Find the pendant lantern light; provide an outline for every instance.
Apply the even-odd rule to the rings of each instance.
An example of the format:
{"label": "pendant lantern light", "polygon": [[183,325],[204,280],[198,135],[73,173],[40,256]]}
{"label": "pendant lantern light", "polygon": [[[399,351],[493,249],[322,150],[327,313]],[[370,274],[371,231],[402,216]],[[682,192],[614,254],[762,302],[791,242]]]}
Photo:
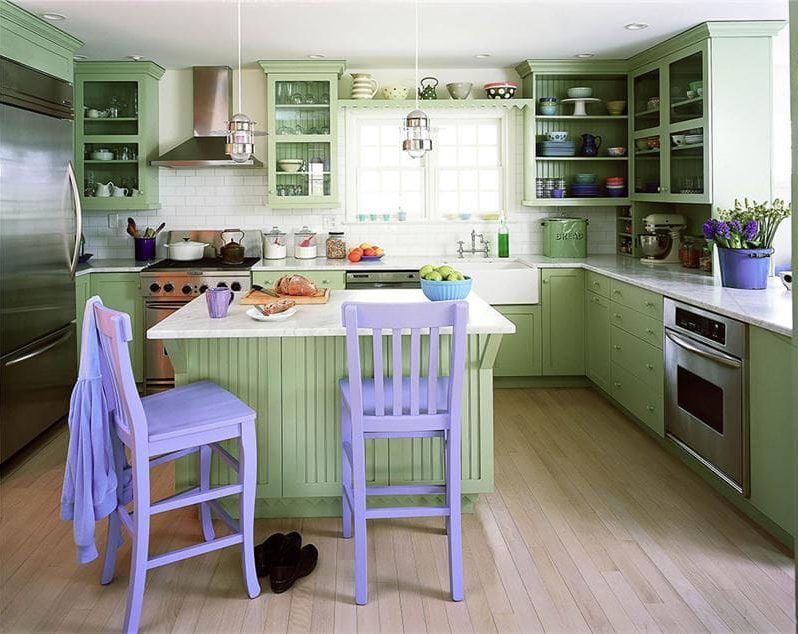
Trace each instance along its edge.
{"label": "pendant lantern light", "polygon": [[419,15],[418,0],[415,0],[415,85],[415,109],[406,116],[404,127],[404,139],[401,148],[412,158],[420,158],[432,149],[432,143],[428,116],[418,106],[418,88],[419,28]]}
{"label": "pendant lantern light", "polygon": [[[226,154],[230,156],[233,161],[239,163],[244,163],[250,160],[254,151],[255,123],[245,114],[238,112],[227,122],[226,141]],[[238,108],[242,109],[242,84],[241,61],[241,0],[237,0],[238,78]]]}

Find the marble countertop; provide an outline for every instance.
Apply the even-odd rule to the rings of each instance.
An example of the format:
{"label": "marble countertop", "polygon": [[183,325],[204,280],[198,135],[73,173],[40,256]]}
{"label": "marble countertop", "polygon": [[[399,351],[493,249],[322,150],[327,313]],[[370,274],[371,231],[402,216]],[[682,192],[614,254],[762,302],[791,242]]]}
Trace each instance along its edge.
{"label": "marble countertop", "polygon": [[[512,256],[531,266],[542,268],[582,268],[656,292],[668,297],[704,308],[786,336],[792,335],[792,295],[780,282],[778,278],[771,278],[767,289],[754,291],[724,288],[710,276],[675,265],[645,265],[636,259],[613,255],[596,255],[581,259],[553,259],[537,254]],[[330,260],[323,258],[304,260],[289,258],[282,260],[261,260],[253,266],[252,271],[317,270],[344,270],[417,269],[427,263],[449,262],[456,267],[458,262],[481,261],[480,257],[461,259],[450,256],[386,256],[381,262],[351,263],[346,260]],[[147,265],[131,259],[97,259],[79,267],[77,275],[95,272],[137,272]]]}
{"label": "marble countertop", "polygon": [[152,262],[143,262],[137,261],[133,258],[125,258],[123,259],[92,259],[87,263],[78,265],[75,277],[92,273],[108,273],[113,272],[117,273],[126,272],[139,272]]}
{"label": "marble countertop", "polygon": [[[403,303],[428,301],[419,289],[375,289],[371,290],[332,290],[329,302],[321,305],[299,305],[295,315],[283,321],[265,322],[257,321],[244,314],[252,306],[233,303],[227,317],[220,319],[212,319],[208,316],[206,300],[201,296],[193,300],[147,331],[147,339],[247,338],[272,337],[342,336],[346,333],[341,324],[341,304],[347,301],[370,302],[394,302]],[[478,296],[473,293],[467,299],[469,306],[469,322],[467,330],[468,334],[513,334],[516,326]]]}

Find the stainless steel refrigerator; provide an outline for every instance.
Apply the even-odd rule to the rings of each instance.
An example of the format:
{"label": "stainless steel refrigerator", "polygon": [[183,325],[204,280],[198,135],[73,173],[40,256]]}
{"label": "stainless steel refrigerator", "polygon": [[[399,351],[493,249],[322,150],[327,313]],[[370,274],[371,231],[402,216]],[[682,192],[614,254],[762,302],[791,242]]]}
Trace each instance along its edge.
{"label": "stainless steel refrigerator", "polygon": [[78,188],[72,163],[73,149],[73,92],[71,84],[0,57],[0,462],[4,461],[68,413],[70,393],[76,377],[77,361],[75,322],[75,276],[81,229],[81,216]]}

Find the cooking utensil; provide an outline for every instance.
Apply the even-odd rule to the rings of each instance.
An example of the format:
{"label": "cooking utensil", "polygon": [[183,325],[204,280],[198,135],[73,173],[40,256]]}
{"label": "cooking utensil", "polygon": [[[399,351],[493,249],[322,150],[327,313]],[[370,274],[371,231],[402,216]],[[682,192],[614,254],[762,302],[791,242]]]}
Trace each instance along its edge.
{"label": "cooking utensil", "polygon": [[165,227],[166,223],[164,222],[163,222],[156,228],[155,233],[156,237]]}
{"label": "cooking utensil", "polygon": [[242,243],[245,233],[239,229],[226,229],[221,232],[223,242],[228,238],[224,237],[228,234],[241,234],[238,243],[231,237],[229,242],[225,244],[220,248],[222,260],[225,264],[239,264],[243,263],[245,254],[245,248]]}
{"label": "cooking utensil", "polygon": [[203,257],[204,249],[209,244],[191,240],[185,237],[182,241],[165,245],[171,259],[179,261],[187,261],[198,260]]}
{"label": "cooking utensil", "polygon": [[133,232],[131,235],[135,237],[138,232],[137,231],[137,227],[135,221],[132,217],[128,217],[127,221],[128,225],[128,233],[130,233],[131,228]]}

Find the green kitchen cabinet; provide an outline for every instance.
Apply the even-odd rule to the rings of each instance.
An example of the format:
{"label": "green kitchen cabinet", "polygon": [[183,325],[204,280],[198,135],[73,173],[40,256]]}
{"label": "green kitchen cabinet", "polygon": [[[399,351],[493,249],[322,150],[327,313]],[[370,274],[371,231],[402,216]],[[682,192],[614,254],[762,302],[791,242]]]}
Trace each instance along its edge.
{"label": "green kitchen cabinet", "polygon": [[541,375],[541,318],[539,305],[497,305],[493,307],[515,325],[516,330],[515,334],[503,336],[493,371],[495,377],[514,377],[537,376]]}
{"label": "green kitchen cabinet", "polygon": [[93,273],[83,275],[77,278],[76,291],[78,330],[78,345],[80,345],[80,336],[83,312],[83,308],[87,299],[92,296],[97,295],[101,298],[105,306],[130,314],[133,337],[130,352],[135,381],[139,383],[143,382],[144,376],[144,352],[145,334],[144,305],[140,290],[139,273],[129,273]]}
{"label": "green kitchen cabinet", "polygon": [[[635,201],[712,204],[727,207],[739,196],[740,183],[754,183],[757,192],[746,191],[749,196],[771,199],[769,168],[772,151],[772,39],[785,25],[781,21],[737,21],[733,22],[707,22],[696,26],[638,54],[629,60],[630,75],[628,100],[630,113],[631,199]],[[739,154],[739,137],[746,138],[746,151]],[[738,98],[742,95],[758,95],[755,101]]]}
{"label": "green kitchen cabinet", "polygon": [[[149,165],[149,161],[157,157],[159,133],[159,81],[164,72],[163,68],[151,61],[109,62],[86,62],[75,63],[75,162],[83,207],[87,210],[109,210],[156,209],[160,207],[159,194],[158,168]],[[98,196],[100,184],[106,185],[110,182],[124,191],[124,196]],[[103,150],[109,152],[109,159],[101,158],[97,153]],[[100,117],[88,116],[95,111]]]}
{"label": "green kitchen cabinet", "polygon": [[313,281],[317,286],[334,290],[341,290],[345,289],[345,271],[341,270],[280,270],[278,271],[254,271],[252,274],[252,283],[257,284],[265,288],[273,288],[279,278],[288,275],[301,275]]}
{"label": "green kitchen cabinet", "polygon": [[792,411],[792,402],[789,395],[795,391],[796,372],[792,362],[792,347],[789,338],[749,325],[749,395],[750,463],[751,503],[788,533],[795,534],[795,490],[794,471],[796,460],[795,448],[796,412]]}
{"label": "green kitchen cabinet", "polygon": [[76,337],[78,354],[80,354],[82,328],[84,311],[86,302],[91,296],[91,274],[83,274],[75,278],[75,297]]}
{"label": "green kitchen cabinet", "polygon": [[586,320],[585,339],[585,358],[586,374],[590,380],[607,393],[611,391],[610,364],[610,301],[603,296],[588,290],[585,295],[585,316]]}
{"label": "green kitchen cabinet", "polygon": [[585,375],[585,353],[584,349],[585,329],[584,290],[584,269],[553,268],[541,270],[541,298],[542,372],[543,376],[556,375]]}
{"label": "green kitchen cabinet", "polygon": [[83,44],[81,41],[50,24],[39,17],[5,0],[0,0],[0,55],[41,72],[71,83],[73,79],[73,56]]}
{"label": "green kitchen cabinet", "polygon": [[259,61],[260,65],[267,77],[268,184],[268,205],[273,208],[331,208],[339,205],[339,179],[337,154],[338,132],[338,81],[345,68],[345,62],[338,60],[317,61]]}

